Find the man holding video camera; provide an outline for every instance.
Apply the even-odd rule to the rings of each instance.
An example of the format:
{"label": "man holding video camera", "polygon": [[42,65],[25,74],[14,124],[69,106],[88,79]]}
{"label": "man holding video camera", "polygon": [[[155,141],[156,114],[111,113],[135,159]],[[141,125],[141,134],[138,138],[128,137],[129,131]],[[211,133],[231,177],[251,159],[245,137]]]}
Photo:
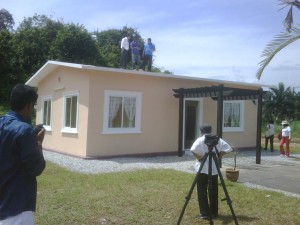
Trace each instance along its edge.
{"label": "man holding video camera", "polygon": [[[201,170],[197,181],[197,185],[198,201],[200,210],[200,214],[197,218],[205,219],[209,219],[209,207],[212,209],[212,216],[217,217],[218,215],[218,172],[214,160],[212,160],[212,185],[211,190],[208,191],[209,175],[208,176],[209,168],[209,162],[208,157]],[[202,163],[202,159],[205,154],[209,152],[208,146],[213,147],[213,153],[217,149],[221,156],[231,151],[232,151],[232,147],[226,142],[222,139],[215,136],[210,135],[211,133],[211,125],[200,126],[201,136],[192,144],[191,151],[197,160],[195,166],[196,172],[198,172]],[[211,206],[209,206],[208,202],[208,192],[212,191]]]}
{"label": "man holding video camera", "polygon": [[45,162],[42,151],[42,143],[44,138],[45,130],[41,127],[33,127],[30,120],[34,110],[34,105],[38,97],[35,89],[27,85],[19,84],[12,89],[10,100],[10,111],[5,115],[0,117],[0,225],[23,224],[30,225],[34,225],[34,218],[33,213],[36,207],[37,187],[37,182],[36,177],[42,173],[45,167]]}

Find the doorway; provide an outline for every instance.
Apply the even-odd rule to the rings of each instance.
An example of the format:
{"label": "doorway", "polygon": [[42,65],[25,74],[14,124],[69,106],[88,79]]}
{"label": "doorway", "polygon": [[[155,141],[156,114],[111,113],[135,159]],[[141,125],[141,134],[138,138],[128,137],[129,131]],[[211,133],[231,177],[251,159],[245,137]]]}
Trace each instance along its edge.
{"label": "doorway", "polygon": [[202,99],[185,99],[184,114],[184,127],[183,142],[184,148],[182,148],[186,150],[190,149],[195,140],[199,137],[200,133],[199,131],[199,127],[202,121],[202,114],[203,116],[202,109]]}

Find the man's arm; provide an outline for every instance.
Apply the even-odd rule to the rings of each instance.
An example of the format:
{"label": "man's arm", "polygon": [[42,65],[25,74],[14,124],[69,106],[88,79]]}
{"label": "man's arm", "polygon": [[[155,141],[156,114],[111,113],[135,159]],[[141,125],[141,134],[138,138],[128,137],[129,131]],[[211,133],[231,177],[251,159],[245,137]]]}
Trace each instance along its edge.
{"label": "man's arm", "polygon": [[199,161],[203,158],[203,156],[199,154],[192,152],[195,158]]}
{"label": "man's arm", "polygon": [[42,151],[42,144],[44,136],[45,131],[41,130],[37,136],[36,135],[33,129],[27,128],[24,132],[24,133],[20,138],[21,157],[24,169],[25,169],[28,174],[32,176],[36,176],[40,175],[43,171],[45,167],[45,160]]}
{"label": "man's arm", "polygon": [[124,37],[121,41],[121,46],[120,44],[121,49],[124,49],[124,44],[125,40]]}

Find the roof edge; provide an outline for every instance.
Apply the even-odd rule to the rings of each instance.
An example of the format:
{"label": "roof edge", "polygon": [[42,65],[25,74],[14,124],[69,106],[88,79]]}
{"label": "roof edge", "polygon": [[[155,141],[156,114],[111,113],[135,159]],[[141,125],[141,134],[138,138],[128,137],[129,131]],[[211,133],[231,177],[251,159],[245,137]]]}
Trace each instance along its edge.
{"label": "roof edge", "polygon": [[268,85],[252,83],[232,81],[214,79],[189,76],[169,74],[151,72],[131,70],[116,68],[104,67],[89,65],[72,63],[64,62],[49,60],[25,83],[31,86],[37,87],[39,82],[44,78],[51,72],[57,68],[61,66],[66,67],[76,68],[88,70],[101,71],[106,71],[119,73],[136,74],[146,76],[152,76],[170,78],[180,79],[193,80],[209,82],[214,82],[219,83],[241,85],[245,86],[245,85],[253,87],[264,87],[268,88],[273,86],[272,85]]}

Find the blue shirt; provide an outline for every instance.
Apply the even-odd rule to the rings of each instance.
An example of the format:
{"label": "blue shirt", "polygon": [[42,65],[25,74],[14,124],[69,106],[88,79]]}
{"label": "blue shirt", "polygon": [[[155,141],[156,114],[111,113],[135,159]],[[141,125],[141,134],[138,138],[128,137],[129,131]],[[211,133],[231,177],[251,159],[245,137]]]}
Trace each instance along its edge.
{"label": "blue shirt", "polygon": [[25,211],[35,211],[36,205],[37,185],[36,176],[41,174],[45,167],[45,161],[42,153],[39,149],[37,142],[37,138],[33,127],[14,112],[9,112],[4,116],[0,117],[0,220],[2,220],[18,214]]}
{"label": "blue shirt", "polygon": [[151,52],[155,51],[155,45],[151,43],[148,43],[144,45],[144,55],[148,55],[152,56],[154,54]]}
{"label": "blue shirt", "polygon": [[138,55],[139,54],[139,50],[140,50],[138,42],[134,41],[132,41],[130,45],[131,47],[132,54]]}

